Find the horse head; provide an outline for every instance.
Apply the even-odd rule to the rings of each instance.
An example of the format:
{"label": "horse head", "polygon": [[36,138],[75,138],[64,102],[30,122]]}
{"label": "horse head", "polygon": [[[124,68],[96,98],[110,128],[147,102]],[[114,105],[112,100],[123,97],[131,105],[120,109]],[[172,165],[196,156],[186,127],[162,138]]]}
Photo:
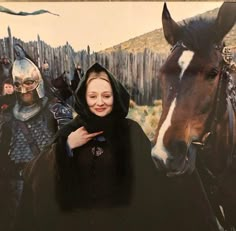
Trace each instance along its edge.
{"label": "horse head", "polygon": [[[195,167],[196,155],[196,148],[193,144],[199,143],[208,138],[208,132],[211,128],[214,119],[224,120],[226,111],[226,100],[221,100],[220,106],[216,101],[225,97],[225,91],[219,91],[221,76],[223,72],[223,66],[224,60],[222,56],[223,42],[223,38],[231,29],[234,25],[236,20],[236,3],[223,3],[215,19],[208,19],[196,18],[181,24],[176,23],[172,18],[165,2],[163,9],[162,18],[163,29],[165,38],[172,47],[171,53],[161,68],[158,77],[160,81],[162,93],[162,100],[163,108],[156,134],[154,146],[152,150],[152,157],[158,169],[166,171],[168,176],[172,176],[181,175],[185,173],[192,173]],[[217,127],[218,121],[215,121],[216,129],[222,129]],[[227,138],[223,137],[222,144]]]}

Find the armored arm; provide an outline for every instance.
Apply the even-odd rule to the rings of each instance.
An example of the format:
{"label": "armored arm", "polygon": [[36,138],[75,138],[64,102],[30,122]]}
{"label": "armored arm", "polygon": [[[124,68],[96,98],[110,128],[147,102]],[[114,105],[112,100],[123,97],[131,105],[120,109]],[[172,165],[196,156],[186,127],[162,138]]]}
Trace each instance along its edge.
{"label": "armored arm", "polygon": [[51,104],[49,108],[57,122],[58,128],[59,129],[65,125],[66,124],[73,119],[73,113],[71,108],[59,101],[58,102]]}

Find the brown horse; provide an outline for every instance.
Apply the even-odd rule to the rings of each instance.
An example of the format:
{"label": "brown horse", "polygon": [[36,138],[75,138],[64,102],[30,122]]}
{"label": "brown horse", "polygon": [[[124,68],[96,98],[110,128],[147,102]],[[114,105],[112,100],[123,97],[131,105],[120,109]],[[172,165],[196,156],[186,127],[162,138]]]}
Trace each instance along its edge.
{"label": "brown horse", "polygon": [[159,77],[161,85],[163,108],[155,139],[155,143],[152,150],[152,157],[157,168],[165,173],[170,177],[177,177],[189,174],[195,177],[206,196],[206,202],[210,201],[209,205],[212,209],[212,214],[217,217],[220,224],[226,230],[235,230],[236,224],[236,150],[235,146],[236,140],[235,105],[235,91],[236,75],[230,68],[232,61],[222,41],[225,36],[232,28],[236,21],[236,3],[223,3],[215,19],[208,19],[196,18],[182,24],[176,23],[172,18],[165,3],[163,10],[162,19],[164,35],[168,43],[172,46],[171,53],[160,70]]}

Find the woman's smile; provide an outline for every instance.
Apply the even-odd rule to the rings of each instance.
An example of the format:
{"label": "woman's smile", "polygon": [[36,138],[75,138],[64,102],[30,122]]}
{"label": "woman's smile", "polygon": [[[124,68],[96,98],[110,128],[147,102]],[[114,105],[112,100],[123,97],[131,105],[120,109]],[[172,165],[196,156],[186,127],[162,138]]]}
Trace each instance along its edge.
{"label": "woman's smile", "polygon": [[95,108],[96,111],[101,112],[107,109],[103,107],[104,108]]}

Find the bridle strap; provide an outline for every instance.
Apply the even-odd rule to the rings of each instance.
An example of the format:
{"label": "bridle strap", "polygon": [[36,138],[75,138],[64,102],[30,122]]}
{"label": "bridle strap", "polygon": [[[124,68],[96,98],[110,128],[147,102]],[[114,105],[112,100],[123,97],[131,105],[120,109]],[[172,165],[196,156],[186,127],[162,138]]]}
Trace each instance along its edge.
{"label": "bridle strap", "polygon": [[223,81],[224,81],[226,77],[225,76],[226,72],[226,68],[225,65],[222,69],[221,74],[220,72],[219,83],[217,89],[215,100],[215,105],[211,113],[211,115],[210,117],[212,122],[209,127],[206,131],[204,135],[202,137],[201,141],[194,141],[191,143],[201,148],[201,151],[204,151],[205,147],[206,148],[211,136],[215,135],[216,131],[216,127],[219,120],[220,122],[220,117],[219,115],[221,111],[220,110],[220,100],[222,92],[223,85]]}
{"label": "bridle strap", "polygon": [[211,134],[215,134],[216,132],[216,128],[217,124],[220,120],[221,118],[220,113],[223,113],[220,110],[221,97],[224,89],[223,86],[225,80],[226,82],[226,66],[223,66],[222,70],[221,71],[217,93],[215,101],[215,107],[213,111],[213,121],[210,128],[210,132]]}
{"label": "bridle strap", "polygon": [[[201,141],[202,142],[193,142],[193,144],[200,146],[202,151],[204,151],[204,149],[207,145],[208,140],[209,142],[209,137],[215,134],[217,123],[220,119],[219,118],[219,111],[220,96],[221,94],[223,81],[227,78],[229,78],[229,74],[227,70],[227,66],[225,66],[221,74],[216,101],[216,103],[215,110],[213,110],[214,114],[214,116],[210,131],[206,132]],[[235,112],[231,101],[227,95],[226,99],[226,103],[227,105],[226,110],[228,111],[229,125],[229,144],[231,148],[229,155],[228,153],[227,164],[227,168],[229,168],[233,163],[233,158],[236,153],[235,152],[235,145],[236,147],[235,140]]]}
{"label": "bridle strap", "polygon": [[228,97],[227,98],[227,105],[229,117],[229,142],[231,146],[231,150],[229,156],[228,154],[227,167],[228,167],[232,166],[233,162],[233,158],[235,154],[235,134],[234,130],[235,126],[235,118],[234,114],[235,114],[232,104],[232,103]]}
{"label": "bridle strap", "polygon": [[[220,121],[219,112],[219,106],[221,98],[223,81],[229,81],[230,75],[228,71],[229,70],[231,70],[236,71],[236,65],[234,61],[233,63],[233,58],[232,53],[230,47],[224,46],[226,47],[223,47],[219,45],[214,45],[215,49],[220,50],[223,58],[223,65],[221,73],[218,87],[217,94],[215,102],[215,106],[212,113],[213,115],[213,121],[210,128],[203,136],[201,141],[194,141],[193,144],[200,146],[202,150],[206,147],[206,143],[208,142],[210,135],[211,137],[214,133],[215,134],[217,122]],[[230,104],[232,107],[232,103],[226,96],[227,106],[226,110],[228,109],[231,114],[229,120],[232,125],[231,126],[230,124],[230,128],[232,135],[232,140],[235,137],[233,124],[232,124],[234,119],[234,114],[233,114],[235,109],[233,108],[231,112]],[[231,142],[233,146],[235,146],[235,142]],[[235,147],[231,148],[234,149],[234,148]]]}
{"label": "bridle strap", "polygon": [[179,41],[177,41],[175,45],[172,46],[170,50],[172,54],[172,52],[176,49],[174,48],[181,47],[185,49],[187,49],[189,48],[185,45],[184,44],[181,40]]}

